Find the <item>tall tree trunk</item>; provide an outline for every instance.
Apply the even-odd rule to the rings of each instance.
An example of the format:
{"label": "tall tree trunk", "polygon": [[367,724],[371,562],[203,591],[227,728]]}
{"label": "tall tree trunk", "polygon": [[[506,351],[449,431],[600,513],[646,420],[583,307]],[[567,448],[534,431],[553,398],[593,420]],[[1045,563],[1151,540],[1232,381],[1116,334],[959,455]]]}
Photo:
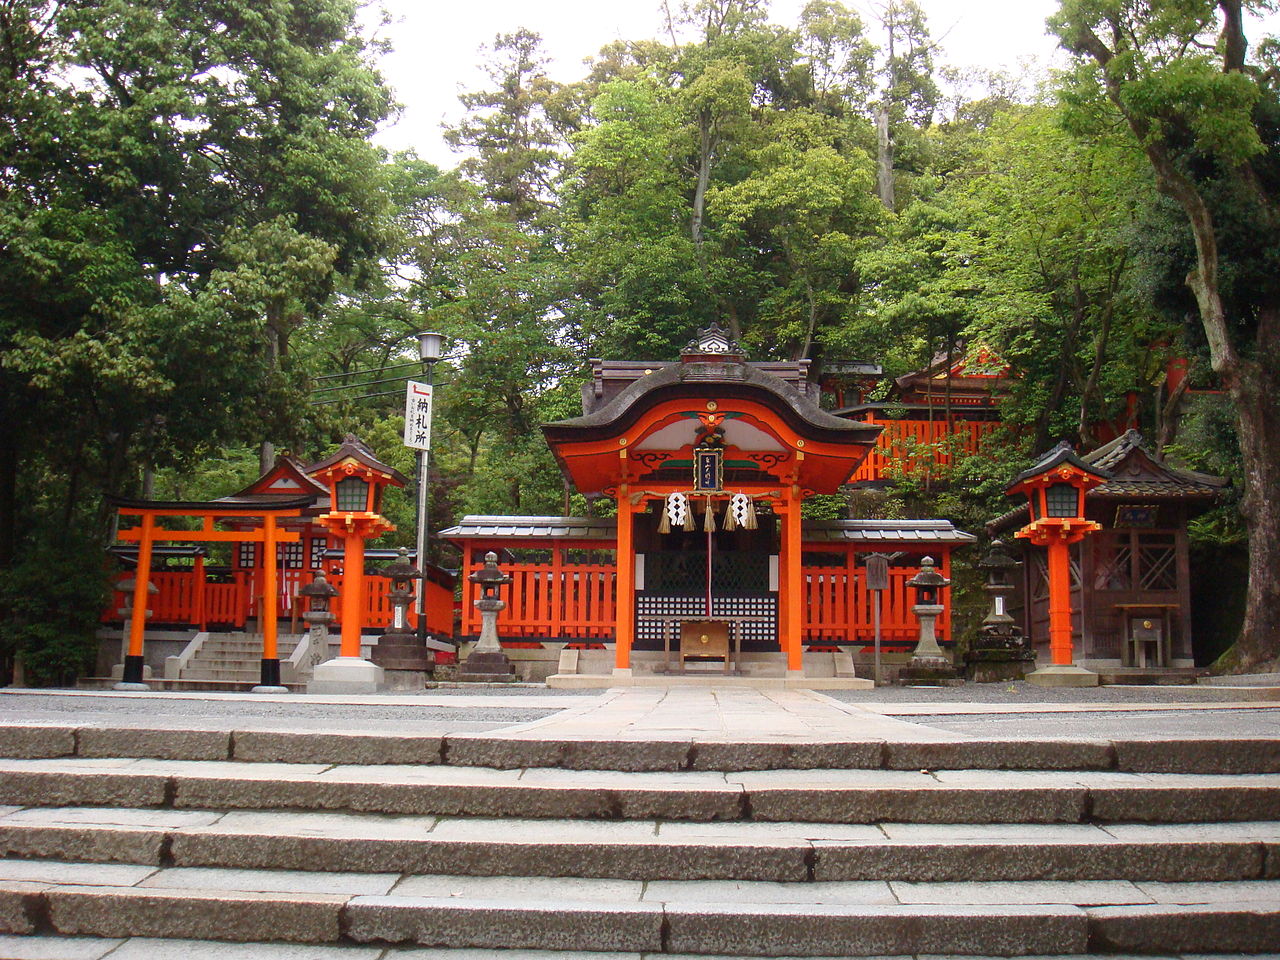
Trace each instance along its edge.
{"label": "tall tree trunk", "polygon": [[[1239,641],[1219,660],[1219,665],[1234,671],[1280,669],[1280,575],[1280,486],[1280,363],[1275,359],[1280,343],[1273,335],[1269,344],[1271,351],[1265,366],[1250,363],[1251,369],[1236,378],[1229,391],[1239,417],[1238,433],[1244,470],[1242,510],[1249,534],[1249,584],[1244,621]],[[1280,326],[1280,310],[1273,309],[1272,327]]]}
{"label": "tall tree trunk", "polygon": [[891,212],[895,210],[896,201],[893,168],[893,145],[890,132],[888,104],[883,104],[878,109],[875,117],[877,137],[877,177],[879,197],[883,205]]}
{"label": "tall tree trunk", "polygon": [[708,189],[714,140],[712,127],[713,121],[709,111],[705,110],[699,115],[699,150],[698,165],[690,227],[692,239],[700,254],[703,237],[703,229],[706,195]]}

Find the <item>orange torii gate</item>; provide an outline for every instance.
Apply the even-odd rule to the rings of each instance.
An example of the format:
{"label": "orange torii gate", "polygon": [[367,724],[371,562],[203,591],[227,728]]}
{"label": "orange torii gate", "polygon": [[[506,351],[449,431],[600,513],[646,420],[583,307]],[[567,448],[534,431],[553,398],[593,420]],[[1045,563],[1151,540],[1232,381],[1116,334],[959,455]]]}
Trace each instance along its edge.
{"label": "orange torii gate", "polygon": [[[109,497],[108,501],[120,515],[141,517],[138,526],[120,529],[118,540],[138,543],[138,555],[129,625],[129,642],[118,689],[145,689],[143,648],[147,599],[148,574],[151,564],[152,547],[155,542],[263,542],[264,583],[262,616],[263,648],[261,663],[261,687],[280,688],[280,672],[277,645],[277,544],[299,542],[299,533],[278,529],[277,520],[298,517],[313,503],[313,497],[258,497],[233,497],[212,501],[151,501]],[[172,530],[157,526],[157,517],[199,517],[202,522],[200,531]],[[262,517],[262,526],[250,529],[222,530],[214,528],[219,519]]]}

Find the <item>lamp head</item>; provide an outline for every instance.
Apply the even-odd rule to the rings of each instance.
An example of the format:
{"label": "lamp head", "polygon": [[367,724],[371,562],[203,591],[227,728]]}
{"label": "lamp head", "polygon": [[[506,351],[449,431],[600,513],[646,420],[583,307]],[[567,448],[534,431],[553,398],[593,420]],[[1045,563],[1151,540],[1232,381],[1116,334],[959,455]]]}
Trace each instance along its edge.
{"label": "lamp head", "polygon": [[443,335],[437,332],[422,332],[417,335],[419,346],[420,359],[426,363],[438,361],[441,357],[443,340]]}

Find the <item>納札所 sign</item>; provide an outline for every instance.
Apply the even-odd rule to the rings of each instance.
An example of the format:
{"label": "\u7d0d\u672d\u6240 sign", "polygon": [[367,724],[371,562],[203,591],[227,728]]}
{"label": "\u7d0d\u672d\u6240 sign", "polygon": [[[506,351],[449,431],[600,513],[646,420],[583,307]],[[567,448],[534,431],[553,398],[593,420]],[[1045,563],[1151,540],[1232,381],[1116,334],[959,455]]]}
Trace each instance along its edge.
{"label": "\u7d0d\u672d\u6240 sign", "polygon": [[410,380],[407,384],[405,415],[405,423],[403,441],[406,446],[418,450],[429,450],[430,442],[433,386]]}

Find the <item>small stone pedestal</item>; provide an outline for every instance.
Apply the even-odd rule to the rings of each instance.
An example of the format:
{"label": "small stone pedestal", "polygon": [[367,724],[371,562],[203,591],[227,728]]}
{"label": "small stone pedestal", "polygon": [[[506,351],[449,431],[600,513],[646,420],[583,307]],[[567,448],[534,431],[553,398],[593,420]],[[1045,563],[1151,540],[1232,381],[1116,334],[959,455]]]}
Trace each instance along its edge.
{"label": "small stone pedestal", "polygon": [[1026,676],[1027,682],[1044,687],[1093,687],[1099,685],[1099,675],[1074,664],[1051,664],[1040,668]]}
{"label": "small stone pedestal", "polygon": [[385,689],[397,691],[417,691],[425,689],[427,675],[432,669],[435,659],[434,653],[426,648],[417,634],[410,629],[407,614],[408,608],[414,598],[412,583],[416,580],[423,580],[423,574],[409,562],[407,548],[401,547],[397,560],[382,571],[382,575],[393,581],[387,595],[393,607],[393,619],[389,630],[384,633],[372,650],[371,659],[385,671]]}
{"label": "small stone pedestal", "polygon": [[340,656],[319,664],[314,669],[311,681],[307,685],[307,693],[334,694],[366,694],[377,693],[383,684],[384,672],[382,668],[371,662],[360,657],[346,657]]}
{"label": "small stone pedestal", "polygon": [[937,644],[934,625],[937,617],[943,613],[944,607],[940,604],[918,604],[911,607],[919,619],[921,636],[913,654],[911,662],[899,671],[899,683],[906,685],[948,685],[961,682],[950,660]]}
{"label": "small stone pedestal", "polygon": [[485,556],[485,566],[469,578],[480,586],[483,594],[474,604],[481,611],[482,625],[478,641],[471,653],[460,666],[456,680],[463,682],[513,682],[516,678],[514,668],[502,650],[496,630],[496,615],[507,605],[498,596],[498,588],[511,582],[511,578],[501,573],[496,564],[497,556],[492,550]]}

